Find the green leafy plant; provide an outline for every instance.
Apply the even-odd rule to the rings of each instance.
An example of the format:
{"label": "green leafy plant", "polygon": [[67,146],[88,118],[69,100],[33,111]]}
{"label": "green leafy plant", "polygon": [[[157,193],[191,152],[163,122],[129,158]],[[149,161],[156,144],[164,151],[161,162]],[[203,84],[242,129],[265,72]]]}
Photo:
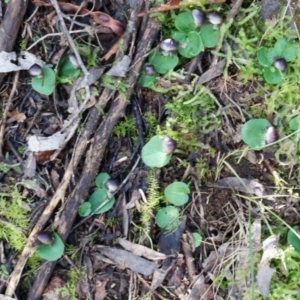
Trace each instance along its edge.
{"label": "green leafy plant", "polygon": [[[147,64],[151,64],[157,73],[164,74],[171,71],[178,65],[180,60],[176,53],[177,51],[182,56],[186,58],[191,58],[197,56],[200,52],[205,50],[205,48],[212,48],[216,46],[220,38],[220,29],[215,27],[213,24],[202,24],[203,13],[198,11],[200,14],[200,20],[195,19],[191,10],[188,10],[177,15],[174,19],[172,29],[170,33],[172,39],[178,43],[177,45],[170,39],[163,40],[160,44],[161,51],[157,50],[153,52],[149,55]],[[142,86],[153,88],[158,77],[158,74],[144,74],[140,77],[139,81]]]}
{"label": "green leafy plant", "polygon": [[156,75],[147,75],[143,74],[145,75],[140,76],[138,82],[144,87],[149,87],[153,85],[156,81],[158,76]]}
{"label": "green leafy plant", "polygon": [[154,84],[158,76],[157,72],[155,70],[153,65],[147,64],[146,64],[143,69],[143,74],[139,77],[139,81],[138,82],[144,87],[149,87]]}
{"label": "green leafy plant", "polygon": [[295,131],[299,129],[300,121],[300,120],[299,116],[292,118],[289,123],[289,128],[293,131]]}
{"label": "green leafy plant", "polygon": [[251,119],[244,124],[242,128],[241,135],[242,140],[249,146],[255,150],[260,150],[266,145],[275,141],[277,137],[277,134],[275,129],[268,120],[264,119]]}
{"label": "green leafy plant", "polygon": [[59,235],[55,232],[53,232],[52,235],[53,239],[51,243],[49,244],[43,244],[39,246],[38,245],[37,251],[38,255],[43,259],[50,261],[54,261],[62,257],[62,256],[64,252],[65,246],[62,240]]}
{"label": "green leafy plant", "polygon": [[156,135],[151,138],[148,143],[146,143],[142,150],[142,159],[145,164],[150,167],[155,167],[159,168],[163,167],[168,164],[176,147],[176,143],[173,140],[166,136],[162,136]]}
{"label": "green leafy plant", "polygon": [[182,182],[174,182],[167,186],[168,187],[164,190],[164,194],[167,200],[168,201],[173,204],[179,206],[183,205],[188,202],[190,190],[187,184],[186,184]]}
{"label": "green leafy plant", "polygon": [[[164,191],[165,199],[167,203],[169,202],[177,206],[181,206],[187,203],[189,197],[190,189],[185,183],[181,182],[174,182],[168,185]],[[156,224],[163,229],[170,231],[176,229],[180,221],[180,214],[179,209],[173,206],[168,205],[166,207],[159,209],[156,215]]]}
{"label": "green leafy plant", "polygon": [[200,31],[200,36],[202,40],[203,44],[205,48],[212,48],[216,46],[217,46],[220,36],[220,29],[216,29],[212,24],[203,24]]}
{"label": "green leafy plant", "polygon": [[58,77],[57,79],[59,83],[67,83],[72,84],[74,80],[78,78],[81,74],[81,70],[79,68],[77,60],[74,54],[67,54],[69,55],[64,55],[58,67]]}
{"label": "green leafy plant", "polygon": [[33,76],[31,83],[31,85],[33,89],[41,94],[45,95],[49,95],[54,91],[55,85],[55,73],[51,68],[47,67],[40,67],[39,65],[35,64],[29,69],[29,73]]}
{"label": "green leafy plant", "polygon": [[178,51],[183,57],[190,58],[194,57],[206,48],[211,48],[216,46],[219,40],[220,36],[220,29],[216,28],[211,24],[205,24],[200,27],[200,31],[198,31],[198,27],[192,15],[192,11],[187,11],[177,15],[174,24],[177,31],[172,31],[172,35],[173,39],[179,42],[179,46]]}
{"label": "green leafy plant", "polygon": [[192,235],[194,247],[196,248],[200,246],[202,242],[202,236],[197,232],[193,232]]}
{"label": "green leafy plant", "polygon": [[[259,63],[263,68],[263,76],[267,83],[274,84],[278,84],[282,82],[283,78],[283,72],[285,68],[284,65],[284,61],[289,62],[293,61],[296,57],[299,49],[295,42],[286,40],[285,38],[280,38],[276,41],[275,46],[270,48],[266,47],[262,47],[257,53],[257,58]],[[278,59],[282,60],[280,65]],[[277,61],[278,67],[276,64]]]}
{"label": "green leafy plant", "polygon": [[[300,241],[299,234],[297,235],[293,232],[295,231],[289,230],[287,238],[289,244],[293,246],[293,247],[296,251],[297,252],[300,254]],[[292,228],[297,232],[297,227]]]}
{"label": "green leafy plant", "polygon": [[[115,198],[111,195],[116,189],[116,185],[114,181],[110,181],[110,176],[106,173],[101,173],[96,177],[95,182],[97,188],[91,195],[88,200],[88,201],[80,205],[78,209],[79,216],[85,217],[93,213],[98,214],[103,213],[111,209],[115,202]],[[104,204],[101,208],[97,208],[103,204]],[[108,198],[110,200],[107,202]],[[105,204],[103,203],[108,202]]]}
{"label": "green leafy plant", "polygon": [[[149,142],[142,148],[142,159],[145,164],[151,167],[155,167],[160,168],[168,164],[171,158],[172,153],[175,152],[176,144],[173,140],[166,136],[160,136],[158,135],[151,138]],[[142,207],[142,215],[141,220],[145,227],[148,228],[152,210],[157,206],[161,198],[158,192],[158,183],[153,173],[149,173],[149,187],[148,192],[149,198],[146,205],[145,203]],[[166,187],[164,191],[165,200],[167,203],[171,203],[178,206],[182,206],[188,201],[190,190],[186,184],[182,182],[174,182]],[[156,222],[158,226],[166,230],[171,231],[177,227],[179,223],[179,218],[180,214],[178,208],[169,205],[158,210],[156,214]]]}
{"label": "green leafy plant", "polygon": [[149,60],[148,58],[149,63],[153,65],[156,71],[161,74],[164,74],[173,69],[178,65],[179,61],[179,59],[177,55],[165,55],[163,54],[159,51],[154,51],[153,53],[149,55]]}
{"label": "green leafy plant", "polygon": [[184,57],[188,58],[192,58],[196,56],[202,51],[204,50],[203,42],[202,41],[198,32],[194,31],[190,31],[190,32],[186,34],[183,40],[182,37],[179,45],[178,52]]}
{"label": "green leafy plant", "polygon": [[179,224],[180,220],[179,219],[180,213],[179,215],[179,210],[173,206],[166,206],[158,211],[156,215],[156,223],[159,227],[164,229],[168,231],[172,231],[172,230],[176,229]]}
{"label": "green leafy plant", "polygon": [[79,42],[75,41],[75,44],[79,54],[83,57],[86,62],[86,66],[88,70],[91,67],[98,66],[99,64],[99,54],[100,48],[93,45],[92,44],[92,37],[90,36],[89,35],[87,44],[81,43],[77,43]]}

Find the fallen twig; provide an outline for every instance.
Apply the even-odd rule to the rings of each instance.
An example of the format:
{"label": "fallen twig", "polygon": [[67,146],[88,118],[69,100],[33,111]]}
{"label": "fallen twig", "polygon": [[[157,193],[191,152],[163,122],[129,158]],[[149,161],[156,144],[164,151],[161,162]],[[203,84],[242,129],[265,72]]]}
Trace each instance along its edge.
{"label": "fallen twig", "polygon": [[[86,187],[91,185],[97,173],[103,157],[109,137],[115,125],[123,114],[128,103],[120,96],[114,100],[106,117],[97,130],[93,139],[93,142],[86,155],[85,166],[80,179],[77,185],[70,196],[60,216],[56,229],[58,233],[63,240],[66,240],[72,228],[75,219],[77,215],[78,206],[88,197],[88,190]],[[127,91],[126,98],[129,98],[132,93],[141,68],[147,53],[151,47],[153,42],[157,37],[159,29],[159,24],[156,20],[152,20],[149,24],[148,28],[145,30],[143,38],[136,52],[136,56],[134,62],[134,69],[130,70],[130,74],[128,76],[128,80],[130,87]],[[42,266],[32,287],[29,297],[31,299],[39,299],[43,292],[45,286],[48,281],[55,266],[56,262],[50,262]],[[132,14],[130,20],[133,24],[127,30],[135,31],[137,19],[136,15],[142,5],[140,0]]]}
{"label": "fallen twig", "polygon": [[[0,161],[3,161],[4,157],[3,156],[3,152],[2,150],[4,142],[4,134],[7,117],[8,113],[10,108],[16,91],[19,78],[19,71],[17,71],[15,75],[14,80],[13,86],[8,100],[5,107],[2,118],[0,128]],[[1,76],[1,72],[0,74]]]}
{"label": "fallen twig", "polygon": [[[9,1],[7,5],[4,17],[0,27],[0,52],[4,51],[8,52],[12,52],[19,30],[19,28],[23,20],[27,7],[29,0],[15,0],[13,1]],[[0,85],[4,77],[6,73],[0,73]]]}

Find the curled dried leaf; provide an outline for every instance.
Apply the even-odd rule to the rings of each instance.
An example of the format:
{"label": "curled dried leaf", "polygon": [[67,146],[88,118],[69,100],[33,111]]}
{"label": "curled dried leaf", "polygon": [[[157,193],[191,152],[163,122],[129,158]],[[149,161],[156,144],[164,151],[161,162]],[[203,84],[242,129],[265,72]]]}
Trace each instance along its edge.
{"label": "curled dried leaf", "polygon": [[122,23],[112,18],[108,15],[104,13],[100,12],[90,12],[91,17],[92,17],[97,24],[105,26],[111,28],[112,31],[116,34],[120,36],[122,36],[124,32],[124,29]]}
{"label": "curled dried leaf", "polygon": [[[94,20],[97,24],[102,25],[106,27],[108,27],[116,34],[120,36],[122,36],[124,32],[124,29],[122,23],[112,18],[108,15],[102,12],[92,12],[85,8],[80,7],[80,6],[65,2],[58,2],[59,5],[62,10],[69,13],[76,13],[79,15],[90,15]],[[33,0],[33,3],[39,6],[52,6],[52,4],[39,0]]]}

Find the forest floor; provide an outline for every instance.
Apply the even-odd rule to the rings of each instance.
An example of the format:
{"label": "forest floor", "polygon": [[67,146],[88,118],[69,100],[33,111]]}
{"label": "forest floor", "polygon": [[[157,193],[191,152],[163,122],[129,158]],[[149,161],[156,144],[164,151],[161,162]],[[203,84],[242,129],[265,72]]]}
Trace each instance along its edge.
{"label": "forest floor", "polygon": [[300,7],[298,1],[258,0],[197,0],[145,1],[141,0],[81,1],[63,2],[40,0],[9,0],[0,3],[0,97],[1,101],[0,148],[0,299],[186,299],[190,300],[231,299],[300,299],[300,240],[299,233],[300,144],[299,41]]}

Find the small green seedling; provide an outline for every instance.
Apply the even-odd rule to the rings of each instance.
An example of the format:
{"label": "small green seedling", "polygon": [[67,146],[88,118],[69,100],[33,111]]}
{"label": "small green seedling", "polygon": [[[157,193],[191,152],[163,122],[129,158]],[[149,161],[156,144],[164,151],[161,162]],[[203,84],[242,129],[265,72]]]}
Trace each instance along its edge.
{"label": "small green seedling", "polygon": [[[91,195],[88,200],[88,201],[79,206],[78,210],[79,216],[85,217],[93,213],[98,214],[103,213],[110,210],[113,206],[115,202],[115,198],[111,195],[118,189],[117,183],[113,180],[111,180],[109,174],[105,173],[101,173],[96,177],[95,182],[97,188]],[[101,204],[105,203],[109,199],[110,199],[105,205],[98,209],[97,209]]]}
{"label": "small green seedling", "polygon": [[292,61],[296,58],[299,48],[296,43],[292,41],[288,41],[284,38],[279,38],[276,42],[273,48],[262,47],[257,53],[257,58],[259,63],[263,68],[263,76],[267,83],[274,84],[278,84],[282,82],[283,78],[283,72],[286,67],[286,63]]}
{"label": "small green seedling", "polygon": [[[188,186],[183,182],[174,182],[166,187],[164,191],[165,198],[166,202],[169,202],[177,206],[181,206],[187,203],[189,196],[190,190]],[[156,216],[156,223],[159,227],[168,231],[172,231],[172,230],[176,229],[180,221],[179,215],[179,211],[176,207],[172,206],[167,206],[158,210]]]}
{"label": "small green seedling", "polygon": [[182,182],[174,182],[167,186],[168,187],[164,190],[164,194],[167,200],[171,203],[175,205],[180,206],[185,204],[188,202],[190,190],[187,184],[186,184]]}
{"label": "small green seedling", "polygon": [[156,215],[156,223],[159,227],[164,229],[168,231],[172,231],[178,227],[180,221],[179,218],[179,210],[173,206],[166,206],[158,211]]}
{"label": "small green seedling", "polygon": [[74,80],[78,78],[81,74],[81,70],[79,68],[78,62],[76,56],[73,54],[68,54],[63,57],[58,67],[58,79],[59,83],[67,83],[72,84]]}
{"label": "small green seedling", "polygon": [[139,78],[138,82],[144,87],[149,87],[153,85],[156,81],[157,79],[157,75],[141,75]]}
{"label": "small green seedling", "polygon": [[215,29],[213,25],[211,24],[203,24],[200,31],[200,36],[202,40],[203,44],[205,48],[212,48],[216,46],[217,46],[220,36],[220,29]]}
{"label": "small green seedling", "polygon": [[[295,251],[299,253],[300,255],[300,243],[299,232],[297,236],[294,232],[295,231],[289,230],[287,238],[288,243],[294,247]],[[296,227],[292,228],[297,232],[298,228]]]}
{"label": "small green seedling", "polygon": [[90,202],[85,202],[79,206],[78,211],[79,215],[83,217],[89,216],[92,212],[92,206]]}
{"label": "small green seedling", "polygon": [[300,123],[300,119],[298,115],[297,117],[292,118],[289,123],[289,126],[292,131],[294,131],[298,130],[300,126],[299,127]]}
{"label": "small green seedling", "polygon": [[177,30],[172,32],[172,38],[179,43],[178,51],[183,57],[190,58],[197,56],[198,54],[206,48],[211,48],[216,46],[220,37],[220,29],[216,28],[211,24],[205,24],[201,26],[200,31],[198,31],[198,27],[194,19],[191,11],[180,13],[180,14],[176,16],[175,21],[175,26]]}
{"label": "small green seedling", "polygon": [[276,130],[267,119],[251,119],[244,124],[242,128],[241,135],[242,140],[250,147],[254,149],[255,150],[260,150],[266,145],[274,142],[277,138],[277,134]]}
{"label": "small green seedling", "polygon": [[[162,41],[159,46],[160,50],[156,50],[149,55],[147,65],[152,65],[157,73],[164,74],[174,69],[179,63],[179,58],[177,55],[177,51],[182,56],[186,58],[192,58],[196,56],[207,48],[211,48],[216,46],[220,37],[220,29],[212,24],[202,24],[204,17],[204,13],[198,10],[191,11],[187,11],[179,14],[175,17],[174,26],[174,30],[171,31],[171,35],[172,39],[169,38]],[[144,74],[139,78],[139,83],[144,87],[153,87],[158,76],[157,74]]]}
{"label": "small green seedling", "polygon": [[157,135],[152,137],[148,143],[146,143],[142,150],[142,159],[145,164],[150,167],[154,167],[161,168],[168,164],[176,147],[176,142],[166,136],[161,136]]}
{"label": "small green seedling", "polygon": [[139,81],[138,82],[144,87],[149,87],[155,83],[158,76],[158,75],[155,70],[153,65],[147,64],[146,64],[143,69],[143,74],[139,77]]}
{"label": "small green seedling", "polygon": [[59,235],[55,232],[53,232],[52,235],[53,240],[50,244],[48,243],[38,246],[37,251],[38,255],[43,259],[50,261],[54,261],[59,259],[60,258],[61,258],[64,253],[65,246],[62,240]]}
{"label": "small green seedling", "polygon": [[184,33],[188,33],[188,32],[197,30],[197,24],[196,24],[193,16],[191,11],[188,11],[181,13],[176,16],[174,24],[176,29],[180,32]]}
{"label": "small green seedling", "polygon": [[193,232],[192,235],[194,247],[196,248],[200,246],[202,242],[202,236],[197,232]]}
{"label": "small green seedling", "polygon": [[182,38],[179,45],[178,52],[184,57],[188,58],[192,58],[196,56],[202,51],[204,50],[204,46],[202,41],[198,32],[194,31],[192,31],[186,34],[183,41],[183,39]]}
{"label": "small green seedling", "polygon": [[29,70],[30,75],[33,76],[31,83],[32,88],[39,93],[45,95],[49,95],[54,91],[55,85],[55,73],[51,68],[47,67],[42,67],[36,64],[34,64]]}
{"label": "small green seedling", "polygon": [[179,59],[177,55],[165,55],[159,51],[158,50],[149,55],[149,60],[148,58],[149,63],[153,65],[156,71],[161,74],[164,74],[171,70],[172,70],[178,65],[179,61]]}

